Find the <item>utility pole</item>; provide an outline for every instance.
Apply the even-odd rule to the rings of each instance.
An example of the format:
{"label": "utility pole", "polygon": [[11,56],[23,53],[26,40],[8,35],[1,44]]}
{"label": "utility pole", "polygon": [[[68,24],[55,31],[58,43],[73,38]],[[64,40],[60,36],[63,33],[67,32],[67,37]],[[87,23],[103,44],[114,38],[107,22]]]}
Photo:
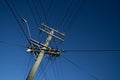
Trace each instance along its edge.
{"label": "utility pole", "polygon": [[[62,41],[63,41],[63,39],[58,37],[59,36],[55,36],[54,33],[55,32],[63,36],[64,36],[64,34],[59,32],[58,31],[54,29],[49,27],[43,23],[42,26],[45,28],[43,29],[41,28],[39,28],[39,30],[44,32],[48,34],[49,34],[47,39],[46,40],[44,44],[39,44],[41,45],[38,44],[40,43],[35,41],[31,42],[34,44],[32,45],[37,45],[38,47],[35,47],[34,49],[38,48],[37,49],[38,52],[39,50],[39,53],[33,66],[28,75],[26,80],[34,80],[34,77],[37,70],[40,65],[41,62],[44,56],[44,55],[46,52],[47,50],[47,54],[48,53],[56,55],[60,55],[60,51],[56,50],[55,49],[51,50],[53,48],[49,48],[48,46],[51,40],[52,40],[52,36],[53,37]],[[46,28],[48,28],[46,29],[51,31],[49,32],[45,30],[44,29]],[[42,45],[42,48],[39,48],[40,45],[41,46]]]}

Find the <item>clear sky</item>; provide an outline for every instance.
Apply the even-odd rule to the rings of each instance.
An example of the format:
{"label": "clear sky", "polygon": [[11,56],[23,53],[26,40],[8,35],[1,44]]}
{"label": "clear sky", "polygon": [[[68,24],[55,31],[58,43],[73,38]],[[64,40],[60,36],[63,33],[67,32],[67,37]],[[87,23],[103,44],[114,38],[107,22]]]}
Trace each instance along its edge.
{"label": "clear sky", "polygon": [[[0,0],[0,80],[25,80],[31,67],[32,67],[34,60],[34,59],[33,55],[26,53],[26,48],[25,48],[21,46],[20,45],[28,46],[29,44],[26,39],[17,22],[10,9],[10,6],[11,6],[19,22],[23,28],[26,33],[27,33],[27,29],[26,27],[21,20],[21,18],[25,18],[27,20],[31,30],[32,38],[36,39],[42,42],[44,42],[44,41],[43,37],[39,33],[38,29],[41,25],[42,22],[60,31],[61,32],[65,32],[66,34],[64,41],[65,40],[62,44],[58,45],[58,48],[61,49],[78,50],[76,49],[83,50],[120,50],[120,1],[118,0],[8,0],[9,6],[8,6],[6,2],[7,0]],[[120,80],[120,52],[70,52],[66,53],[61,53],[62,55],[54,60],[52,60],[46,56],[45,56],[39,69],[35,77],[35,80]],[[51,41],[50,45],[54,47],[55,46]]]}

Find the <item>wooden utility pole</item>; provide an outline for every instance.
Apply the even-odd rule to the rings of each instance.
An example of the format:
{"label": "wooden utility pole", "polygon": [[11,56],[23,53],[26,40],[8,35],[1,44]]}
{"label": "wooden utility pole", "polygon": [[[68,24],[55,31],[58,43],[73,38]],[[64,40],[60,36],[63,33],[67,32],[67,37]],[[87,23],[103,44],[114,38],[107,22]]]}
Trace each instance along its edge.
{"label": "wooden utility pole", "polygon": [[[40,28],[39,30],[40,30],[48,34],[49,34],[47,39],[46,40],[44,45],[43,43],[43,46],[40,50],[40,52],[33,66],[28,75],[26,80],[34,80],[34,77],[37,70],[40,65],[41,62],[43,58],[46,51],[47,50],[49,50],[47,48],[52,38],[53,37],[58,39],[62,41],[63,41],[63,39],[58,37],[54,35],[54,31],[55,32],[63,36],[64,36],[64,34],[59,32],[58,31],[54,29],[49,27],[43,23],[42,26],[43,26],[51,31],[49,32],[48,32],[45,30]],[[53,54],[54,52],[55,55],[59,55],[60,53],[58,50],[57,52],[53,50],[54,51],[50,51],[48,52]]]}
{"label": "wooden utility pole", "polygon": [[[33,80],[34,78],[34,76],[43,58],[45,52],[46,51],[42,50],[38,56],[38,57],[35,62],[29,74],[28,75],[27,79],[25,80]],[[50,34],[47,39],[44,45],[45,46],[47,47],[48,46],[50,41],[51,41],[53,33],[55,32],[51,31]],[[43,49],[47,49],[44,47],[43,47]]]}

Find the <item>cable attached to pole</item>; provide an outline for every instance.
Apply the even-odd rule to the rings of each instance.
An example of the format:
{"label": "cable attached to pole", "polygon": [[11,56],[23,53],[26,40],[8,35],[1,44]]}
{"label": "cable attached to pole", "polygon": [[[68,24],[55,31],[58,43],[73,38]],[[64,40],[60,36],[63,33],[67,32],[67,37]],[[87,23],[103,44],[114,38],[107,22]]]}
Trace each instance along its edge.
{"label": "cable attached to pole", "polygon": [[120,50],[59,50],[62,52],[120,52]]}
{"label": "cable attached to pole", "polygon": [[[80,70],[82,70],[81,67],[69,59],[62,55],[63,58],[72,64],[77,68]],[[96,76],[92,74],[87,72],[87,74],[91,77],[96,80],[99,80]]]}
{"label": "cable attached to pole", "polygon": [[29,42],[28,36],[26,34],[23,28],[18,19],[16,13],[15,15],[16,10],[14,6],[12,9],[13,3],[11,7],[9,2],[7,1],[9,0],[5,0],[5,2],[13,15],[13,16],[18,24],[18,25],[23,33],[28,42]]}

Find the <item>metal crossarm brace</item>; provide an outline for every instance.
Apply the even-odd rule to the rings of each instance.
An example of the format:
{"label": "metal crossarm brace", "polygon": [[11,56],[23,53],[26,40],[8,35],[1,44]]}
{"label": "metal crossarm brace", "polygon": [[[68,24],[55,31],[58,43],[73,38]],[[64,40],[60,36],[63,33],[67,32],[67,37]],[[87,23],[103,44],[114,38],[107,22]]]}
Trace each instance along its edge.
{"label": "metal crossarm brace", "polygon": [[64,33],[60,33],[59,31],[52,28],[48,26],[43,23],[41,25],[57,33],[63,36],[65,36],[65,34]]}
{"label": "metal crossarm brace", "polygon": [[[51,34],[43,29],[39,28],[39,30],[40,30],[50,35],[51,35]],[[64,40],[54,35],[52,35],[53,37],[62,41],[64,41]]]}

